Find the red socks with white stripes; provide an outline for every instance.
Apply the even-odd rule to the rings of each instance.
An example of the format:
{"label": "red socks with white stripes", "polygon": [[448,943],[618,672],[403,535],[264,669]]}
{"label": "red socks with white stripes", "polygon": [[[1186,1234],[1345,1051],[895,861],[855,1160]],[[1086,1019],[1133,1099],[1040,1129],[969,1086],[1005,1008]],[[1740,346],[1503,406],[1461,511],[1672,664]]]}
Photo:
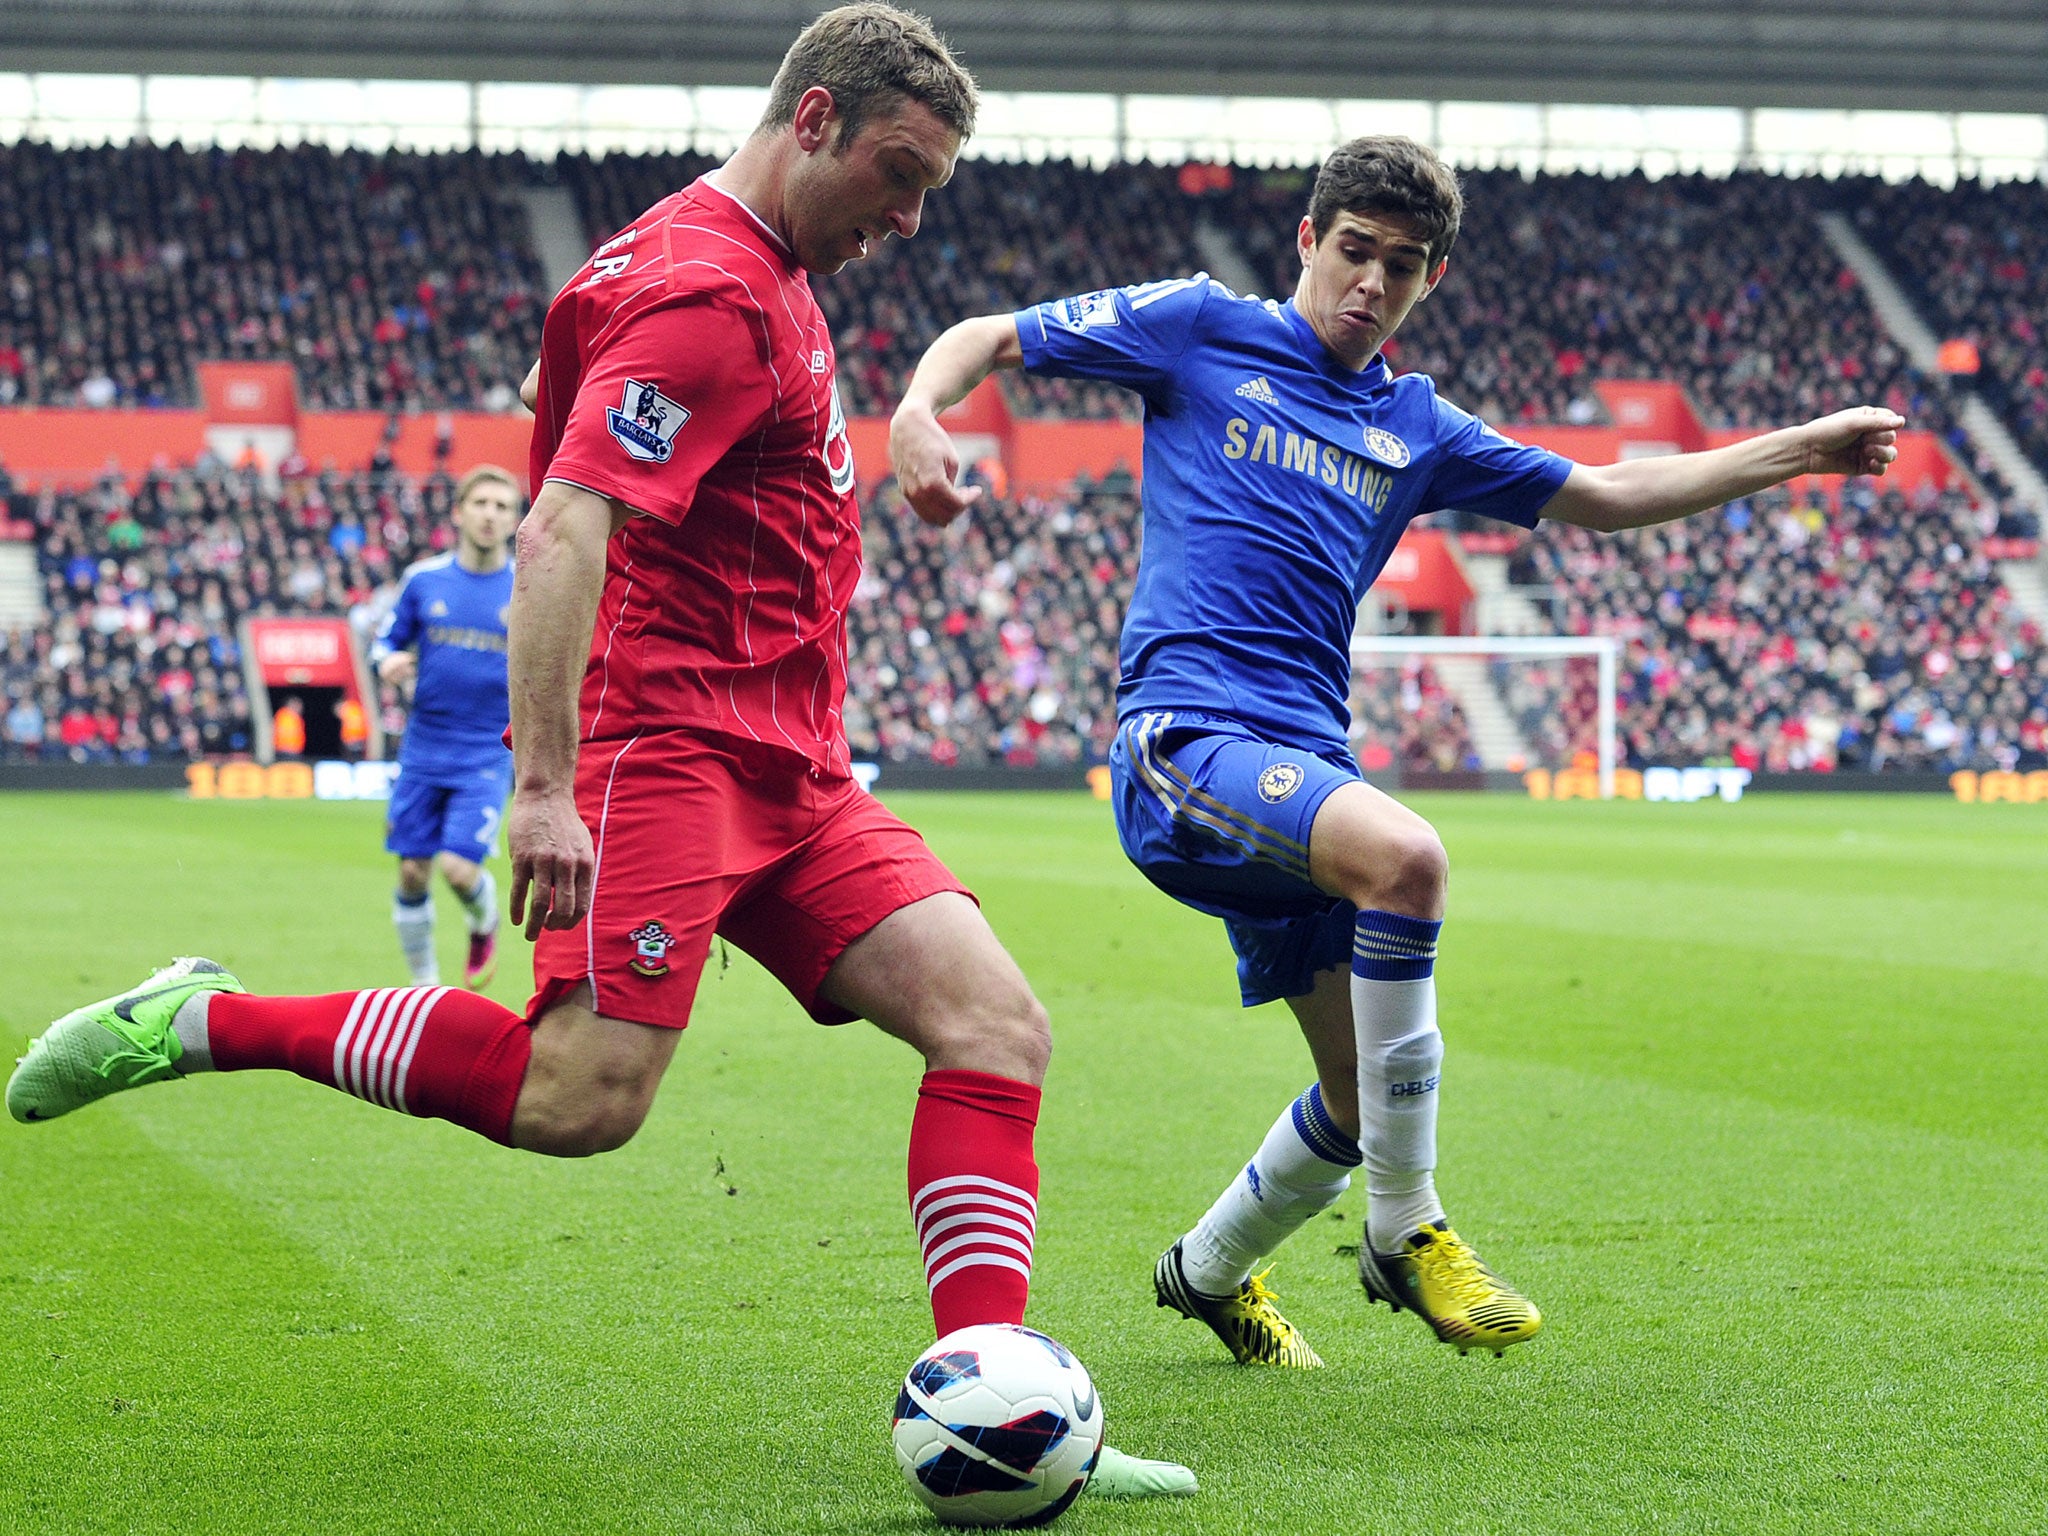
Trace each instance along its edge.
{"label": "red socks with white stripes", "polygon": [[971,1070],[935,1070],[924,1075],[912,1124],[908,1163],[911,1208],[921,1247],[938,1335],[977,1323],[1021,1323],[1028,1300],[1039,1178],[1032,1145],[1042,1095],[1037,1086]]}
{"label": "red socks with white stripes", "polygon": [[[444,987],[381,989],[307,997],[274,998],[205,992],[182,1008],[175,1027],[182,1045],[180,1071],[283,1069],[408,1115],[444,1118],[508,1146],[513,1114],[531,1055],[531,1031],[524,1019],[485,997]],[[1041,1091],[1027,1083],[972,1070],[936,1070],[924,1075],[912,1124],[908,1160],[910,1201],[939,1335],[973,1324],[1022,1322],[1029,1294],[1039,1178],[1033,1148]]]}
{"label": "red socks with white stripes", "polygon": [[[206,992],[182,1009],[175,1029],[186,1049],[180,1071],[278,1069],[338,1088],[367,1101],[414,1116],[443,1118],[509,1146],[511,1121],[531,1053],[531,1030],[523,1018],[486,997],[444,987],[415,987],[298,997],[261,997]],[[187,1018],[204,999],[203,1018]]]}

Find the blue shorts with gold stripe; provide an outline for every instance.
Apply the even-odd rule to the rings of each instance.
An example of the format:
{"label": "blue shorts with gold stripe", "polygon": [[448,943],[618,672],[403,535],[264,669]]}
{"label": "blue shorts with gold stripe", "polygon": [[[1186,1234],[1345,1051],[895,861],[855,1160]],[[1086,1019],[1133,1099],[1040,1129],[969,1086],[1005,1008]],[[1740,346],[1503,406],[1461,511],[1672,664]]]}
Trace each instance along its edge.
{"label": "blue shorts with gold stripe", "polygon": [[1311,991],[1317,971],[1350,966],[1356,908],[1317,889],[1309,880],[1308,837],[1317,811],[1332,791],[1361,777],[1347,757],[1326,757],[1269,743],[1229,718],[1190,711],[1146,711],[1122,719],[1109,756],[1119,839],[1132,862],[1157,886],[1185,904],[1224,919],[1237,960],[1241,994],[1246,1007]]}

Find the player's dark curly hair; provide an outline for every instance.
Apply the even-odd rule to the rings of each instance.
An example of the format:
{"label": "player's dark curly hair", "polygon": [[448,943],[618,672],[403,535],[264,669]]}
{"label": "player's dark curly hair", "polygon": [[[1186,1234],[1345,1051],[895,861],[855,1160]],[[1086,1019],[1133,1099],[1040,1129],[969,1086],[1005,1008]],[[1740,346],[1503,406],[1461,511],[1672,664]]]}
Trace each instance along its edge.
{"label": "player's dark curly hair", "polygon": [[806,27],[789,49],[773,81],[761,126],[772,129],[792,124],[800,97],[814,86],[830,91],[841,121],[840,147],[849,146],[872,113],[889,110],[904,98],[921,102],[965,139],[973,133],[978,105],[977,85],[926,18],[877,0],[863,0],[827,11]]}
{"label": "player's dark curly hair", "polygon": [[1308,211],[1316,241],[1324,239],[1340,212],[1393,214],[1412,222],[1429,249],[1428,265],[1432,268],[1449,254],[1461,225],[1463,202],[1457,177],[1432,150],[1405,136],[1365,136],[1341,145],[1325,160],[1314,183]]}

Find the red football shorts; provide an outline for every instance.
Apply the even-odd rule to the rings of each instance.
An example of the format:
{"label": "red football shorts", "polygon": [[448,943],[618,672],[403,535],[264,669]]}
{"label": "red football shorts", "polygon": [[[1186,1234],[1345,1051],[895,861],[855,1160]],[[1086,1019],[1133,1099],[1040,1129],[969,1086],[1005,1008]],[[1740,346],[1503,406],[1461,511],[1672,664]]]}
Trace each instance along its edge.
{"label": "red football shorts", "polygon": [[900,908],[940,892],[969,893],[917,835],[851,779],[826,776],[796,755],[716,734],[669,731],[583,746],[577,767],[576,802],[595,843],[596,871],[591,910],[575,928],[544,930],[534,949],[536,991],[527,1013],[534,1020],[581,983],[589,982],[599,1015],[661,1027],[684,1028],[714,934],[763,963],[819,1023],[838,1024],[853,1017],[818,996],[827,972],[848,945]]}

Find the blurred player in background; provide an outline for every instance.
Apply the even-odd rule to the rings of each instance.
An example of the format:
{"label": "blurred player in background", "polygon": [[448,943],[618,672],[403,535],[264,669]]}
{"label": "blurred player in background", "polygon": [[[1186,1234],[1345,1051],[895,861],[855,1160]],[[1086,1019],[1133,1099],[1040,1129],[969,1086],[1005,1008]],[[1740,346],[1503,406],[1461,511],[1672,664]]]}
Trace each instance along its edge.
{"label": "blurred player in background", "polygon": [[892,454],[903,493],[927,523],[949,523],[981,494],[955,488],[959,460],[935,416],[999,366],[1124,384],[1146,400],[1143,556],[1120,647],[1119,728],[1111,758],[1117,825],[1127,855],[1163,891],[1226,922],[1246,1007],[1284,997],[1306,1036],[1319,1080],[1283,1111],[1245,1169],[1154,1269],[1158,1303],[1207,1322],[1239,1360],[1303,1367],[1321,1364],[1252,1267],[1340,1194],[1362,1160],[1370,1199],[1359,1273],[1369,1297],[1418,1314],[1447,1343],[1498,1351],[1537,1332],[1539,1310],[1489,1270],[1449,1224],[1433,1183],[1442,1044],[1432,975],[1448,877],[1442,842],[1424,819],[1363,781],[1347,747],[1350,646],[1358,607],[1412,517],[1456,507],[1532,528],[1540,516],[1608,532],[1681,518],[1804,474],[1882,474],[1902,419],[1886,410],[1859,408],[1710,452],[1592,467],[1513,442],[1438,397],[1429,377],[1393,375],[1379,349],[1444,276],[1463,210],[1457,179],[1426,147],[1391,137],[1353,140],[1325,161],[1297,233],[1302,276],[1288,303],[1239,296],[1204,275],[1085,295],[956,325],[926,352],[892,424]]}
{"label": "blurred player in background", "polygon": [[399,858],[393,920],[414,986],[434,986],[439,980],[431,881],[435,864],[463,909],[470,936],[463,980],[471,990],[486,986],[495,969],[499,917],[496,884],[484,861],[495,852],[503,808],[511,787],[512,759],[502,740],[509,721],[506,636],[514,580],[508,544],[520,517],[521,490],[509,470],[483,464],[469,471],[458,485],[451,517],[458,538],[453,550],[409,566],[373,645],[372,658],[383,682],[412,688],[411,706],[388,813],[386,847]]}
{"label": "blurred player in background", "polygon": [[[831,10],[807,27],[782,63],[761,126],[722,168],[659,203],[599,248],[550,306],[534,377],[533,507],[521,530],[508,653],[515,776],[510,910],[535,938],[536,992],[523,1018],[485,999],[434,987],[257,999],[213,961],[183,960],[128,993],[66,1015],[35,1044],[7,1090],[16,1119],[50,1118],[124,1087],[207,1069],[283,1068],[406,1113],[441,1116],[508,1145],[566,1157],[620,1147],[642,1124],[686,1023],[714,934],[756,956],[821,1024],[865,1018],[917,1050],[926,1064],[909,1130],[909,1193],[936,1330],[1022,1321],[1029,1293],[1039,1184],[1033,1143],[1050,1040],[1045,1012],[964,887],[911,830],[856,784],[842,725],[848,611],[860,573],[859,508],[829,329],[807,282],[918,228],[925,194],[946,182],[977,110],[976,86],[922,19],[881,3]],[[1102,1449],[1089,1489],[1110,1496],[1194,1492],[1191,1472]]]}

